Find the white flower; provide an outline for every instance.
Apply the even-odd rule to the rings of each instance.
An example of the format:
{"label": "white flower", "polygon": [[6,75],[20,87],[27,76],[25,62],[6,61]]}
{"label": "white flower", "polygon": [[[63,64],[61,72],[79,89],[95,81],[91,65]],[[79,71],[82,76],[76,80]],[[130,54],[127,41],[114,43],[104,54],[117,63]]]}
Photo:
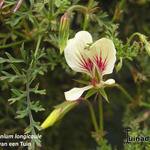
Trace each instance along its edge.
{"label": "white flower", "polygon": [[76,34],[74,38],[69,40],[66,47],[64,51],[65,58],[67,63],[72,69],[73,70],[77,72],[82,72],[86,73],[91,76],[92,80],[92,85],[87,86],[82,88],[74,88],[69,91],[65,92],[65,96],[66,100],[71,101],[79,99],[83,92],[95,86],[99,87],[105,84],[109,85],[115,83],[115,79],[110,79],[104,82],[102,79],[103,75],[112,73],[116,59],[116,50],[114,45],[112,41],[106,38],[104,38],[100,39],[93,43],[91,34],[86,31],[81,31]]}

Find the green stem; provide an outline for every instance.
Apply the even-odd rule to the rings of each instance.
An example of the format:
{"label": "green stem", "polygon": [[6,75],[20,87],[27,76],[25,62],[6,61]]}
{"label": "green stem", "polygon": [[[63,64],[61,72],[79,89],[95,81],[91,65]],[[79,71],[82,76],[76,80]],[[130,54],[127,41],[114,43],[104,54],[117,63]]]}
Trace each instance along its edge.
{"label": "green stem", "polygon": [[112,19],[112,23],[116,20],[120,12],[120,11],[122,8],[125,2],[125,0],[121,0],[121,1],[118,8],[116,8],[114,15]]}
{"label": "green stem", "polygon": [[74,5],[70,7],[67,9],[67,12],[68,14],[74,10],[82,10],[83,13],[86,13],[87,11],[87,7],[86,7],[79,5]]}
{"label": "green stem", "polygon": [[[30,127],[32,127],[32,129],[31,134],[36,136],[36,134],[35,129],[33,123],[34,125],[34,121],[31,110],[31,106],[30,93],[30,82],[31,74],[31,70],[30,69],[32,68],[29,68],[27,73],[26,80],[26,85],[27,99],[27,105],[29,112]],[[40,143],[37,143],[39,142],[34,139],[32,139],[31,142],[32,143],[31,146],[31,150],[34,149],[35,149],[35,144],[36,142],[37,146],[40,146]]]}
{"label": "green stem", "polygon": [[67,9],[67,14],[71,13],[73,10],[81,10],[82,13],[83,11],[84,17],[83,30],[86,30],[88,21],[88,8],[80,5],[74,5],[70,7]]}
{"label": "green stem", "polygon": [[140,38],[141,34],[137,32],[136,32],[132,34],[128,40],[127,45],[131,45],[130,44],[132,40],[135,36],[139,36]]}
{"label": "green stem", "polygon": [[130,101],[133,102],[134,100],[127,92],[123,87],[118,84],[115,84],[116,87],[121,90],[123,94],[127,96]]}
{"label": "green stem", "polygon": [[102,136],[103,133],[103,110],[102,101],[100,93],[98,95],[98,99],[99,113],[99,118],[100,132]]}
{"label": "green stem", "polygon": [[149,103],[141,102],[140,101],[140,106],[144,106],[148,108],[150,108],[150,104]]}
{"label": "green stem", "polygon": [[88,14],[86,13],[84,17],[83,30],[86,30],[88,22]]}
{"label": "green stem", "polygon": [[[33,125],[33,118],[30,105],[31,102],[30,97],[30,90],[29,86],[30,78],[30,70],[28,70],[27,75],[26,87],[27,95],[27,106],[29,111],[29,115],[30,125],[32,128],[32,130],[31,132],[34,136],[35,134],[36,136],[35,131],[34,127],[32,127]],[[35,143],[32,139],[32,141],[31,144],[32,142],[31,148],[34,149],[35,147]]]}
{"label": "green stem", "polygon": [[34,56],[36,57],[37,54],[39,49],[40,44],[42,37],[40,34],[39,36],[36,48]]}
{"label": "green stem", "polygon": [[95,114],[94,110],[91,103],[87,100],[84,101],[88,104],[88,106],[91,114],[91,118],[96,132],[98,132],[98,127]]}
{"label": "green stem", "polygon": [[34,40],[32,39],[27,39],[29,40],[24,40],[16,42],[9,44],[0,46],[0,49],[6,48],[13,47],[17,45],[21,45],[20,44],[28,42]]}
{"label": "green stem", "polygon": [[91,9],[93,5],[94,1],[95,0],[89,0],[88,10],[89,9]]}
{"label": "green stem", "polygon": [[27,94],[27,106],[29,109],[29,113],[30,125],[32,125],[33,119],[30,106],[30,95],[29,84],[30,80],[29,82],[30,78],[29,80],[30,76],[30,75],[29,71],[30,73],[30,69],[27,74],[26,88]]}
{"label": "green stem", "polygon": [[86,30],[88,21],[88,14],[85,14],[83,27],[83,30]]}

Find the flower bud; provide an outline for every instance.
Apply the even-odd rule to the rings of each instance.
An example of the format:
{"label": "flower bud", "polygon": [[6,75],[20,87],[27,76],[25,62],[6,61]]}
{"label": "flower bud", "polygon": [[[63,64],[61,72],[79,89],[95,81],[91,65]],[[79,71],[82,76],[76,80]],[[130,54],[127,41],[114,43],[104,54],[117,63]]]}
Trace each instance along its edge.
{"label": "flower bud", "polygon": [[64,50],[64,49],[66,46],[68,40],[69,34],[69,19],[67,15],[67,13],[65,13],[61,18],[60,22],[59,31],[59,43],[60,53],[62,54]]}
{"label": "flower bud", "polygon": [[51,126],[53,126],[54,123],[59,120],[68,112],[75,107],[78,103],[78,101],[73,101],[75,102],[63,102],[62,104],[55,106],[55,108],[46,119],[42,124],[41,126],[43,129],[47,128]]}
{"label": "flower bud", "polygon": [[122,67],[122,58],[120,58],[120,60],[116,67],[116,72],[118,72]]}
{"label": "flower bud", "polygon": [[107,85],[111,85],[115,84],[115,80],[113,79],[109,79],[104,82],[106,86]]}
{"label": "flower bud", "polygon": [[56,121],[58,118],[60,114],[60,109],[56,109],[51,112],[53,113],[50,113],[50,114],[42,124],[41,127],[44,129],[48,127],[53,125]]}

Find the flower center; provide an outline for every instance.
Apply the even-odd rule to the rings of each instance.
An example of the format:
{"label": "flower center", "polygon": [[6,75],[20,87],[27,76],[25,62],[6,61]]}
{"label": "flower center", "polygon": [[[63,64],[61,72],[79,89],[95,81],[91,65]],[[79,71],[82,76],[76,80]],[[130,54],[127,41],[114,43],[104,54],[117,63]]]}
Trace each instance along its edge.
{"label": "flower center", "polygon": [[93,56],[92,58],[84,56],[81,53],[79,59],[80,60],[79,64],[80,66],[83,70],[83,71],[87,73],[91,76],[92,80],[92,85],[95,86],[96,86],[96,84],[101,82],[102,80],[103,73],[105,70],[107,65],[108,59],[108,55],[104,58],[106,59],[102,59],[102,58],[101,51],[99,56],[97,55]]}

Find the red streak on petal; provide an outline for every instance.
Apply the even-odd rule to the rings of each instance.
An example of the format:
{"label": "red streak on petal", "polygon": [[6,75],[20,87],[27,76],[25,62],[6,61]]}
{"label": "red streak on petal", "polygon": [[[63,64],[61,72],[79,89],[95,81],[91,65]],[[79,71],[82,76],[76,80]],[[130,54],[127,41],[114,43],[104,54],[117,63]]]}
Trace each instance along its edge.
{"label": "red streak on petal", "polygon": [[100,54],[100,56],[99,57],[97,56],[94,57],[94,60],[96,64],[99,71],[100,72],[102,73],[106,68],[107,64],[107,56],[103,62],[101,55],[101,51]]}
{"label": "red streak on petal", "polygon": [[82,54],[81,56],[80,63],[79,63],[82,69],[83,69],[92,76],[93,76],[93,71],[94,65],[90,58],[85,59]]}

